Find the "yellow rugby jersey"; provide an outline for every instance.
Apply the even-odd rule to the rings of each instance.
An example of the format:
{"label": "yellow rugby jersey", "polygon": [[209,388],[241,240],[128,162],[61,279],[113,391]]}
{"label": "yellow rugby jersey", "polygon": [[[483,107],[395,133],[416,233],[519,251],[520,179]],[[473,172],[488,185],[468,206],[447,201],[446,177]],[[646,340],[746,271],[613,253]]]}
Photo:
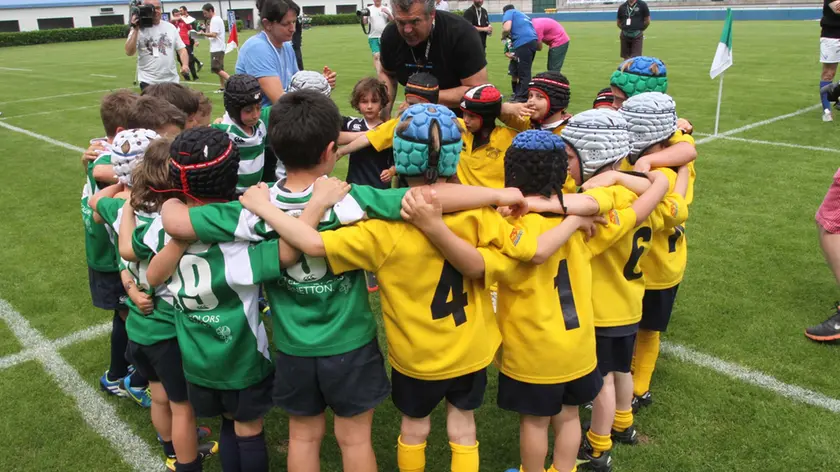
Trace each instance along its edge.
{"label": "yellow rugby jersey", "polygon": [[[645,278],[639,264],[649,251],[654,234],[683,223],[688,215],[687,205],[680,195],[673,193],[666,196],[646,220],[634,228],[637,222],[635,217],[617,221],[609,217],[607,226],[599,227],[598,231],[616,232],[624,235],[607,250],[592,260],[592,282],[594,317],[596,327],[617,327],[638,323],[642,315],[642,301],[645,289]],[[621,186],[613,186],[617,209],[627,208],[638,198],[633,192]]]}
{"label": "yellow rugby jersey", "polygon": [[[495,361],[501,372],[514,379],[531,384],[552,384],[568,382],[590,373],[597,366],[592,298],[592,280],[591,259],[606,250],[614,241],[616,234],[600,231],[587,243],[579,230],[543,264],[519,263],[496,256],[497,262],[488,265],[487,276],[499,279],[497,316],[503,342]],[[529,214],[516,221],[529,234],[540,234],[560,224],[564,217],[548,217],[538,214]],[[611,210],[608,214],[610,220],[635,220],[633,209]],[[490,267],[502,273],[496,274],[489,273]]]}
{"label": "yellow rugby jersey", "polygon": [[502,264],[510,257],[520,260],[530,260],[536,252],[536,238],[507,222],[493,209],[483,208],[443,216],[448,227],[461,238],[482,249],[488,276],[483,279],[466,279],[444,258],[419,229],[409,223],[378,220],[366,220],[355,225],[321,233],[330,266],[335,274],[362,268],[378,275],[390,366],[405,375],[422,380],[444,380],[475,372],[490,364],[501,341],[488,289],[494,275],[502,273],[493,264]]}
{"label": "yellow rugby jersey", "polygon": [[[694,160],[687,165],[689,170],[689,181],[686,193],[685,200],[686,204],[690,204],[693,202],[694,188],[694,184],[696,177],[696,175]],[[668,141],[667,146],[671,146],[681,142],[687,142],[696,147],[693,136],[686,134],[679,129]]]}
{"label": "yellow rugby jersey", "polygon": [[[372,147],[379,151],[392,148],[394,132],[396,127],[399,122],[399,117],[387,121],[383,123],[371,130],[367,131],[365,135],[368,139]],[[457,118],[459,124],[462,130],[466,129],[466,125],[461,118]]]}
{"label": "yellow rugby jersey", "polygon": [[504,127],[495,127],[491,133],[488,143],[478,148],[472,148],[475,138],[472,133],[466,132],[462,135],[463,145],[457,170],[457,175],[460,183],[467,185],[495,188],[505,188],[504,157],[506,151],[512,143],[518,131]]}

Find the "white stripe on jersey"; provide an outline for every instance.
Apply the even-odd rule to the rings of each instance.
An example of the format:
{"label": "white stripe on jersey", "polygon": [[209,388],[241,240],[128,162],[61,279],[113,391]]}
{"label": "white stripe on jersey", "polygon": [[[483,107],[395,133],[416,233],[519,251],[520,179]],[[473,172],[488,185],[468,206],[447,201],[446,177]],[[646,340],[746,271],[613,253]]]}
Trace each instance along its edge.
{"label": "white stripe on jersey", "polygon": [[236,292],[241,302],[250,328],[257,341],[257,349],[267,360],[271,361],[268,338],[258,309],[259,287],[255,285],[249,252],[250,243],[242,242],[219,243],[219,248],[224,256],[225,264],[225,276],[228,286]]}

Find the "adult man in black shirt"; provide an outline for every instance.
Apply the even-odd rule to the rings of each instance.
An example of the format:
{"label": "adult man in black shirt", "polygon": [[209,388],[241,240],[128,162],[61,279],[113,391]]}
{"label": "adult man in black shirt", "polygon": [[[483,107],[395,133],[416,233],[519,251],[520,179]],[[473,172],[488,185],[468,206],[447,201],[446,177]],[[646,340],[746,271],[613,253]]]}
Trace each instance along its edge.
{"label": "adult man in black shirt", "polygon": [[836,0],[824,0],[823,15],[820,24],[821,28],[820,41],[820,61],[822,64],[822,72],[820,85],[821,91],[820,97],[823,107],[823,121],[833,121],[829,98],[822,90],[824,86],[830,85],[835,76],[838,62],[840,62],[840,1]]}
{"label": "adult man in black shirt", "polygon": [[466,9],[463,14],[463,17],[472,24],[479,33],[482,44],[486,51],[486,39],[492,32],[492,26],[489,21],[487,10],[482,7],[484,0],[474,0],[473,6]]}
{"label": "adult man in black shirt", "polygon": [[378,77],[388,86],[389,102],[386,115],[390,115],[397,93],[397,82],[405,86],[410,75],[420,71],[431,73],[437,78],[440,86],[439,102],[460,114],[459,104],[464,93],[471,87],[487,83],[486,60],[478,33],[472,25],[461,17],[444,11],[435,11],[435,0],[392,0],[394,21],[385,28],[381,38],[381,58],[382,71]]}
{"label": "adult man in black shirt", "polygon": [[650,12],[646,3],[642,0],[628,0],[619,6],[617,13],[617,24],[621,31],[620,36],[620,54],[623,59],[627,59],[631,57],[641,56],[643,49],[643,31],[650,25]]}

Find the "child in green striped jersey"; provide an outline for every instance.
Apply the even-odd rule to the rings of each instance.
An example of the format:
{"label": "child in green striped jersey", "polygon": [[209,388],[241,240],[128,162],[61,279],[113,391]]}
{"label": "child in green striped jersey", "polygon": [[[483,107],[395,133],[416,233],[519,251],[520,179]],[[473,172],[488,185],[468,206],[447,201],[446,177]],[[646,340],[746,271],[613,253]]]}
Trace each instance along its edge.
{"label": "child in green striped jersey", "polygon": [[[230,77],[225,86],[224,103],[226,112],[220,123],[213,123],[212,127],[225,131],[239,149],[240,158],[237,187],[237,193],[243,193],[248,187],[259,183],[263,175],[265,149],[267,137],[268,118],[271,107],[260,109],[263,95],[258,81],[255,77],[245,74],[237,74]],[[285,175],[285,169],[279,161],[277,171],[278,175]]]}
{"label": "child in green striped jersey", "polygon": [[[150,400],[144,389],[144,401],[151,401],[151,418],[163,446],[167,468],[171,470],[200,470],[201,462],[218,450],[218,443],[212,442],[197,447],[198,442],[194,413],[188,401],[186,383],[181,362],[181,353],[177,342],[172,297],[165,286],[151,287],[147,281],[146,272],[152,252],[138,248],[141,257],[136,257],[134,249],[120,251],[127,256],[120,261],[122,282],[129,297],[126,303],[130,312],[126,321],[129,352],[138,372],[149,380]],[[170,140],[160,139],[155,131],[139,129],[120,132],[114,140],[114,170],[120,182],[97,193],[90,200],[96,221],[103,222],[128,243],[136,225],[145,231],[156,215],[166,196],[152,192],[150,188],[168,188],[168,165]],[[138,209],[123,205],[130,198]],[[134,398],[135,391],[126,385],[127,392]]]}
{"label": "child in green striped jersey", "polygon": [[137,95],[128,90],[119,90],[103,97],[100,109],[100,113],[107,137],[95,142],[83,158],[86,172],[86,179],[81,198],[81,212],[85,230],[85,250],[88,269],[90,291],[93,305],[98,308],[113,311],[110,364],[108,370],[100,377],[100,388],[110,394],[122,397],[128,396],[123,387],[123,381],[129,374],[129,365],[125,358],[127,342],[125,323],[127,309],[122,300],[126,295],[121,283],[115,249],[108,228],[95,222],[89,200],[96,192],[117,181],[111,163],[111,144],[115,136],[127,127],[129,115],[138,99]]}
{"label": "child in green striped jersey", "polygon": [[[268,471],[268,458],[262,422],[272,405],[271,395],[274,373],[266,332],[258,308],[258,285],[281,276],[280,257],[285,251],[277,240],[253,244],[245,242],[208,243],[173,240],[152,259],[147,272],[148,283],[155,285],[169,279],[167,286],[173,297],[178,342],[183,354],[183,364],[190,401],[198,417],[223,416],[220,438],[222,469],[226,471]],[[239,164],[239,150],[224,131],[211,127],[187,130],[176,138],[170,150],[169,171],[170,179],[169,188],[186,195],[190,206],[201,207],[204,203],[229,201],[235,197]],[[134,234],[134,245],[164,237],[161,219],[157,218],[151,225],[157,230]],[[153,249],[160,244],[149,244]]]}

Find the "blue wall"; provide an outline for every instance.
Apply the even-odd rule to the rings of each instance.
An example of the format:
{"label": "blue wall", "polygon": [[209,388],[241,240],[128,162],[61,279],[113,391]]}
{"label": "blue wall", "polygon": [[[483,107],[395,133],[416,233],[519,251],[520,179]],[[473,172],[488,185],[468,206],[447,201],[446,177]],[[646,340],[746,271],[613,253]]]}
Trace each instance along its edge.
{"label": "blue wall", "polygon": [[[744,9],[733,9],[733,19],[737,21],[762,20],[819,20],[822,15],[822,8],[808,7],[806,8]],[[726,9],[678,9],[656,10],[651,9],[651,19],[657,21],[675,21],[724,20],[726,16]],[[552,14],[532,14],[531,17],[549,17],[562,22],[585,21],[615,21],[618,4],[614,8],[606,11],[585,11],[563,12]],[[490,22],[500,22],[503,15],[497,14],[490,14]]]}

